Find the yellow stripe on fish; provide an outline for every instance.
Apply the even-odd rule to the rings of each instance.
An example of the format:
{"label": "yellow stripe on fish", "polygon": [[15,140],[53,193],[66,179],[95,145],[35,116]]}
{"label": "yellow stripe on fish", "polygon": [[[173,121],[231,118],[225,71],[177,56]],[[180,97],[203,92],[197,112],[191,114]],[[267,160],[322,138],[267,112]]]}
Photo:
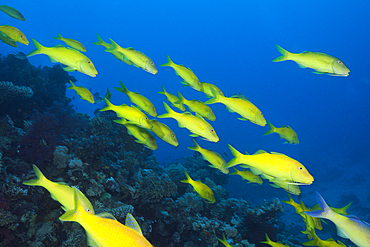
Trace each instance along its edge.
{"label": "yellow stripe on fish", "polygon": [[138,93],[129,91],[121,81],[120,80],[120,84],[121,88],[115,87],[114,88],[119,91],[127,95],[130,101],[133,103],[141,110],[153,117],[156,117],[157,115],[156,110],[154,106],[150,100],[143,96]]}
{"label": "yellow stripe on fish", "polygon": [[189,183],[198,194],[201,198],[208,200],[207,204],[208,203],[215,203],[216,200],[215,199],[214,194],[210,188],[199,180],[195,181],[191,179],[191,178],[185,170],[186,179],[185,180],[181,180],[180,182],[185,183]]}
{"label": "yellow stripe on fish", "polygon": [[99,111],[106,111],[111,110],[115,112],[116,112],[117,116],[121,118],[124,118],[128,120],[133,123],[137,124],[139,126],[150,130],[152,128],[152,124],[150,122],[147,116],[138,109],[136,107],[132,106],[131,107],[125,104],[123,104],[119,106],[113,105],[106,97],[104,102],[108,105],[103,108]]}
{"label": "yellow stripe on fish", "polygon": [[81,201],[79,196],[76,191],[74,194],[75,202],[74,209],[68,211],[59,218],[62,221],[71,221],[79,223],[85,230],[88,238],[87,240],[89,246],[110,247],[114,246],[127,247],[153,247],[150,243],[143,235],[136,221],[131,214],[127,214],[126,219],[126,224],[124,225],[119,222],[111,215],[107,213],[103,213],[98,215],[94,215],[87,213],[81,205]]}
{"label": "yellow stripe on fish", "polygon": [[228,168],[226,166],[226,162],[222,157],[221,155],[211,150],[200,147],[197,142],[193,139],[192,140],[194,144],[194,147],[188,147],[188,149],[198,152],[202,155],[203,159],[209,162],[212,165],[208,165],[211,167],[217,169],[223,173],[226,174],[230,173],[229,172]]}
{"label": "yellow stripe on fish", "polygon": [[216,133],[213,127],[200,116],[199,115],[195,116],[188,112],[182,113],[178,113],[174,111],[164,102],[163,102],[165,109],[168,112],[157,117],[160,118],[172,118],[176,120],[177,121],[180,128],[187,128],[190,132],[194,133],[193,134],[189,136],[196,137],[200,136],[202,137],[206,140],[213,142],[218,142],[219,138]]}
{"label": "yellow stripe on fish", "polygon": [[295,62],[302,68],[311,68],[315,70],[317,74],[326,74],[334,76],[348,76],[350,71],[343,62],[339,59],[330,55],[324,53],[316,52],[310,52],[308,51],[300,53],[291,53],[287,51],[280,46],[276,45],[278,50],[282,55],[282,56],[275,58],[272,62],[278,62],[282,61],[291,60]]}
{"label": "yellow stripe on fish", "polygon": [[58,62],[68,66],[63,68],[63,70],[70,72],[74,71],[78,71],[92,77],[96,77],[97,72],[91,60],[87,57],[78,51],[72,48],[67,48],[61,45],[53,47],[45,47],[38,43],[36,40],[32,39],[36,49],[27,55],[28,57],[39,54],[43,54],[47,55],[52,62]]}
{"label": "yellow stripe on fish", "polygon": [[58,37],[54,37],[54,39],[60,40],[64,42],[69,46],[73,48],[82,52],[86,52],[86,49],[80,42],[70,38],[66,38],[62,37],[58,32]]}
{"label": "yellow stripe on fish", "polygon": [[180,76],[184,81],[183,84],[187,86],[189,86],[198,91],[202,91],[202,86],[199,80],[190,68],[186,68],[185,66],[176,64],[170,59],[169,55],[167,55],[168,63],[165,63],[159,66],[165,66],[172,67],[175,71],[176,75]]}

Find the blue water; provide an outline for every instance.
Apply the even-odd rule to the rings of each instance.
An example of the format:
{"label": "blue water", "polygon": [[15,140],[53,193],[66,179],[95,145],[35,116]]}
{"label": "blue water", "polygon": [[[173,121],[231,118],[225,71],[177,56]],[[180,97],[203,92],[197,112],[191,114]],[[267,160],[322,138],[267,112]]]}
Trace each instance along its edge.
{"label": "blue water", "polygon": [[[368,107],[370,103],[369,40],[369,1],[304,1],[148,1],[52,1],[40,0],[36,2],[8,0],[1,2],[21,10],[26,19],[24,23],[0,13],[2,23],[17,27],[26,35],[31,43],[27,46],[21,44],[16,48],[0,44],[0,53],[4,54],[21,51],[27,54],[34,49],[31,38],[35,39],[43,45],[50,46],[64,43],[53,39],[59,33],[64,37],[75,39],[83,43],[87,50],[86,55],[93,61],[99,76],[93,78],[78,72],[69,73],[77,78],[77,85],[81,85],[104,95],[108,86],[112,94],[112,104],[130,103],[125,95],[113,89],[121,80],[130,90],[141,93],[153,102],[159,115],[165,112],[162,103],[166,98],[158,92],[163,84],[170,94],[179,91],[188,99],[208,100],[203,94],[181,84],[181,80],[171,68],[158,66],[166,62],[166,54],[170,55],[174,62],[191,68],[201,81],[213,83],[229,96],[241,92],[249,98],[275,126],[290,125],[298,134],[300,145],[284,145],[277,135],[261,136],[268,128],[237,120],[238,114],[228,112],[222,104],[211,105],[217,118],[215,122],[211,122],[220,138],[218,144],[198,140],[201,146],[228,155],[227,160],[232,158],[226,144],[231,144],[239,150],[252,153],[260,149],[284,153],[302,162],[315,178],[315,183],[309,188],[302,187],[303,195],[309,191],[314,202],[313,190],[327,189],[326,195],[336,197],[329,192],[333,185],[327,175],[339,170],[339,176],[344,176],[347,169],[357,170],[356,165],[369,157],[369,125],[370,119]],[[301,69],[293,61],[274,63],[270,61],[279,55],[275,43],[292,52],[313,51],[323,52],[340,58],[351,70],[349,77],[345,78],[313,74],[310,69]],[[111,38],[123,47],[132,47],[143,52],[153,60],[159,71],[156,76],[137,68],[124,64],[105,52],[103,47],[91,44],[97,40],[96,32],[106,41]],[[180,145],[176,149],[158,139],[158,149],[154,153],[163,164],[194,153],[186,148],[192,145],[187,129],[180,129],[174,119],[162,119],[176,134]],[[231,194],[246,197],[251,200],[280,196],[285,196],[285,192],[264,186],[258,187],[248,186],[233,177],[229,184]],[[94,110],[103,105],[92,105],[76,98],[73,102],[77,111],[93,115]],[[28,58],[34,66],[52,65],[44,54]],[[69,90],[67,95],[72,98],[75,94]],[[363,190],[369,187],[367,180]],[[340,193],[335,200],[340,201]]]}

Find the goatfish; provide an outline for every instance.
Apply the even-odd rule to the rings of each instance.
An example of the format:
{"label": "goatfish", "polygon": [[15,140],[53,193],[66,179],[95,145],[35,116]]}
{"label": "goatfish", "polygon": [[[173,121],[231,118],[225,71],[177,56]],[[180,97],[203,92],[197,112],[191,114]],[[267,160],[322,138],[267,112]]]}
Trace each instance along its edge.
{"label": "goatfish", "polygon": [[67,184],[59,182],[53,182],[47,179],[42,173],[36,165],[33,165],[33,169],[37,178],[33,179],[23,182],[24,185],[35,186],[40,186],[48,190],[52,198],[62,204],[62,209],[65,211],[73,210],[75,205],[75,199],[74,195],[76,191],[80,199],[80,203],[84,210],[90,214],[94,214],[94,210],[92,205],[90,202],[82,192],[74,187],[68,186]]}
{"label": "goatfish", "polygon": [[307,212],[311,210],[305,206],[302,200],[301,201],[300,203],[302,208],[305,211],[301,213],[302,218],[306,227],[306,230],[304,231],[300,231],[304,234],[306,234],[308,239],[312,239],[312,231],[310,230],[317,228],[315,229],[322,230],[323,228],[320,219],[311,217],[304,212]]}
{"label": "goatfish", "polygon": [[288,194],[289,200],[287,201],[283,201],[282,199],[282,202],[292,206],[294,207],[295,211],[296,214],[301,215],[302,211],[303,213],[304,211],[301,206],[301,204],[296,203],[292,198],[290,195],[291,194]]}
{"label": "goatfish", "polygon": [[274,183],[269,185],[273,186],[271,187],[277,188],[281,188],[283,189],[287,192],[296,195],[300,195],[301,193],[301,191],[298,185],[292,184],[288,182],[284,181],[277,181],[273,178],[270,182]]}
{"label": "goatfish", "polygon": [[370,224],[361,220],[355,216],[344,216],[334,212],[327,204],[321,195],[316,191],[316,197],[319,205],[322,210],[317,210],[305,213],[311,217],[327,219],[331,221],[336,225],[337,229],[338,236],[349,239],[355,244],[360,247],[370,247]]}
{"label": "goatfish", "polygon": [[307,185],[311,184],[315,180],[312,176],[304,166],[299,162],[283,154],[273,152],[269,153],[263,150],[259,150],[252,155],[244,155],[239,152],[229,144],[228,145],[234,158],[228,162],[227,166],[232,167],[239,164],[246,164],[241,166],[245,168],[250,168],[254,175],[261,175],[261,177],[270,180],[270,182],[278,181],[282,181],[298,185],[303,184]]}
{"label": "goatfish", "polygon": [[85,100],[93,104],[95,103],[94,98],[90,91],[88,89],[81,86],[76,87],[71,80],[69,81],[72,86],[71,86],[66,89],[70,89],[75,90],[77,95],[79,95],[82,100]]}
{"label": "goatfish", "polygon": [[266,121],[263,116],[262,112],[253,104],[247,99],[246,98],[242,98],[236,95],[235,95],[231,97],[227,97],[223,96],[216,91],[212,88],[211,87],[211,91],[213,94],[213,98],[212,98],[205,102],[205,104],[208,104],[221,103],[225,105],[229,112],[235,112],[239,114],[243,118],[237,118],[240,120],[249,121],[260,126],[264,126],[266,125]]}
{"label": "goatfish", "polygon": [[60,40],[64,42],[69,46],[77,50],[82,52],[86,52],[86,50],[85,48],[80,42],[70,38],[66,38],[62,37],[58,32],[57,35],[58,33],[58,37],[54,37],[54,39]]}
{"label": "goatfish", "polygon": [[7,25],[2,25],[1,27],[0,25],[0,30],[1,32],[12,40],[16,42],[18,42],[22,44],[28,45],[29,43],[29,42],[26,37],[21,31],[14,27]]}
{"label": "goatfish", "polygon": [[156,110],[154,106],[150,101],[150,100],[143,96],[138,93],[129,91],[121,81],[120,80],[120,84],[121,88],[117,87],[113,87],[117,90],[127,95],[130,101],[133,103],[141,110],[153,117],[156,117],[157,115]]}
{"label": "goatfish", "polygon": [[44,54],[48,56],[51,62],[58,62],[68,66],[63,68],[64,71],[71,72],[76,70],[92,77],[96,77],[97,72],[91,60],[87,57],[78,51],[72,48],[67,48],[61,45],[59,45],[52,47],[45,47],[38,43],[36,40],[32,39],[36,49],[27,55],[28,57],[39,54]]}
{"label": "goatfish", "polygon": [[225,235],[223,233],[223,239],[218,238],[219,241],[226,247],[235,247],[231,245],[227,242]]}
{"label": "goatfish", "polygon": [[185,109],[184,105],[180,103],[175,103],[180,101],[180,99],[178,97],[173,94],[166,92],[166,91],[163,85],[162,86],[163,92],[159,92],[157,93],[163,94],[165,95],[167,99],[172,105],[173,106],[182,111],[185,111]]}
{"label": "goatfish", "polygon": [[246,183],[255,183],[261,185],[263,182],[261,178],[257,175],[254,175],[251,171],[245,170],[242,171],[238,170],[234,167],[233,166],[234,172],[233,172],[228,175],[239,175],[243,180],[247,180],[248,182]]}
{"label": "goatfish", "polygon": [[196,181],[192,180],[191,178],[186,171],[184,171],[187,179],[179,181],[183,183],[188,183],[191,185],[192,185],[194,191],[197,192],[200,197],[204,199],[208,200],[207,203],[215,203],[216,200],[215,199],[214,194],[210,188],[205,184],[198,180]]}
{"label": "goatfish", "polygon": [[[124,56],[121,52],[116,51],[112,51],[108,53],[110,53],[117,59],[128,64],[128,65],[132,65],[133,63]],[[100,45],[104,47],[105,49],[109,49],[113,47],[113,45],[105,42],[106,41],[103,41],[101,37],[97,34],[98,41],[97,42],[93,42],[93,44],[98,45]]]}
{"label": "goatfish", "polygon": [[23,15],[16,9],[12,7],[5,5],[0,5],[0,11],[4,12],[4,13],[13,18],[23,21],[25,21],[25,19]]}
{"label": "goatfish", "polygon": [[123,104],[119,106],[114,105],[106,98],[105,97],[105,102],[107,106],[103,107],[100,111],[106,111],[111,110],[115,112],[116,112],[117,116],[121,118],[125,118],[125,119],[130,121],[130,122],[134,123],[143,128],[150,129],[152,128],[152,125],[149,120],[148,117],[137,108],[133,106],[129,106],[125,104]]}
{"label": "goatfish", "polygon": [[16,48],[17,47],[17,43],[13,40],[4,34],[5,33],[0,32],[0,39],[2,42],[3,43],[4,43]]}
{"label": "goatfish", "polygon": [[64,213],[59,219],[62,221],[70,221],[79,223],[84,228],[87,233],[87,241],[89,246],[95,246],[106,247],[111,246],[130,247],[134,246],[141,247],[153,247],[150,243],[143,235],[139,225],[132,215],[128,213],[126,217],[125,225],[122,224],[115,219],[114,216],[108,213],[102,213],[98,215],[88,214],[81,204],[81,199],[75,188],[74,199],[74,208]]}
{"label": "goatfish", "polygon": [[272,62],[278,62],[282,61],[291,60],[295,62],[302,68],[310,68],[314,69],[316,74],[325,74],[333,76],[344,76],[344,77],[348,76],[350,71],[343,62],[339,59],[330,55],[324,53],[307,51],[300,53],[291,53],[287,51],[280,46],[276,45],[278,50],[282,55],[282,56],[275,58]]}
{"label": "goatfish", "polygon": [[163,102],[165,109],[168,112],[157,117],[160,118],[172,118],[176,120],[177,121],[180,128],[187,128],[190,132],[194,133],[189,136],[196,137],[200,136],[202,137],[206,140],[213,142],[218,142],[219,138],[216,133],[213,127],[200,116],[198,115],[195,116],[188,112],[182,113],[178,113],[174,111],[164,102]]}
{"label": "goatfish", "polygon": [[176,147],[178,146],[178,142],[175,134],[168,126],[162,123],[157,120],[153,119],[154,120],[150,120],[150,122],[152,125],[151,131],[157,136],[161,139],[167,143]]}
{"label": "goatfish", "polygon": [[313,240],[312,240],[302,243],[302,245],[306,246],[310,246],[327,247],[346,247],[346,245],[339,241],[337,243],[334,239],[330,238],[326,240],[321,240],[316,234],[314,229],[311,229],[310,232],[311,237],[312,235]]}
{"label": "goatfish", "polygon": [[203,82],[199,82],[201,83],[201,86],[202,90],[200,90],[208,96],[206,97],[213,97],[213,95],[211,91],[211,87],[212,88],[219,94],[223,96],[224,96],[223,92],[216,86],[210,83]]}
{"label": "goatfish", "polygon": [[270,239],[266,233],[265,232],[266,241],[262,241],[261,243],[264,243],[269,245],[273,247],[289,247],[288,245],[284,244],[279,241],[280,242],[275,242]]}
{"label": "goatfish", "polygon": [[175,71],[176,75],[180,76],[184,81],[182,82],[185,86],[189,86],[198,91],[202,91],[202,86],[199,80],[190,68],[186,68],[185,66],[176,64],[170,59],[169,55],[167,55],[168,63],[165,63],[159,66],[165,66],[172,67]]}
{"label": "goatfish", "polygon": [[136,142],[143,145],[149,149],[154,150],[158,149],[157,144],[155,139],[153,136],[148,130],[138,126],[137,125],[126,120],[122,118],[118,120],[112,120],[115,122],[124,125],[127,129],[127,133],[130,135],[134,136],[137,140],[134,141]]}
{"label": "goatfish", "polygon": [[202,155],[203,159],[209,162],[210,163],[209,167],[211,167],[217,169],[221,172],[225,174],[228,174],[229,172],[228,168],[226,166],[226,162],[222,157],[221,155],[211,150],[200,147],[197,142],[193,139],[192,140],[194,144],[194,147],[188,147],[188,149],[198,152]]}
{"label": "goatfish", "polygon": [[267,119],[267,123],[270,128],[267,132],[263,134],[263,136],[268,135],[273,133],[277,133],[280,137],[281,139],[285,139],[287,141],[283,144],[287,143],[292,144],[298,144],[299,142],[297,134],[290,126],[287,126],[283,125],[282,127],[278,128],[274,127]]}
{"label": "goatfish", "polygon": [[211,121],[215,121],[216,118],[211,108],[202,102],[194,99],[192,100],[188,100],[183,97],[180,92],[178,92],[179,98],[180,100],[175,103],[182,104],[188,106],[190,112],[194,112],[198,114],[204,118],[209,120]]}
{"label": "goatfish", "polygon": [[113,46],[112,47],[105,50],[107,52],[119,52],[129,60],[130,60],[135,67],[141,68],[145,71],[150,73],[154,75],[158,73],[158,71],[155,66],[154,62],[147,56],[143,53],[134,49],[131,47],[127,48],[123,48],[121,47],[111,39],[110,40]]}

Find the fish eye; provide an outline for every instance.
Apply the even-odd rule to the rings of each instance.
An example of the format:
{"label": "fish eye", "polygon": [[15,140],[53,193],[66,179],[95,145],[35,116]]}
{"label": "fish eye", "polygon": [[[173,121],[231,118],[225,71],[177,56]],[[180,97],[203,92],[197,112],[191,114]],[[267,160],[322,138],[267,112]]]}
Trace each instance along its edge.
{"label": "fish eye", "polygon": [[301,170],[303,170],[303,168],[301,167],[298,168]]}
{"label": "fish eye", "polygon": [[172,135],[170,136],[174,138],[176,136]]}
{"label": "fish eye", "polygon": [[213,128],[212,130],[211,128],[211,132],[214,132]]}
{"label": "fish eye", "polygon": [[340,64],[344,63],[343,62],[339,60],[337,63]]}
{"label": "fish eye", "polygon": [[88,61],[86,62],[89,64],[92,62]]}
{"label": "fish eye", "polygon": [[86,211],[89,213],[91,213],[91,209],[90,208],[86,208]]}

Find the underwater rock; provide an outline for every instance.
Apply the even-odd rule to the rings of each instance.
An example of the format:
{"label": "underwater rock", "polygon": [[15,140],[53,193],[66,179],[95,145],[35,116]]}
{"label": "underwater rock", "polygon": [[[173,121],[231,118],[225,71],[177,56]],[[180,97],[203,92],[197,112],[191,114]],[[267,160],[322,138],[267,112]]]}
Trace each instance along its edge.
{"label": "underwater rock", "polygon": [[25,99],[31,98],[34,94],[33,90],[29,87],[23,86],[15,86],[12,82],[6,81],[2,81],[4,82],[0,82],[0,104],[2,104],[5,102],[8,104],[13,101],[22,101]]}
{"label": "underwater rock", "polygon": [[68,148],[64,146],[56,146],[55,150],[53,153],[53,165],[58,169],[63,169],[67,167],[67,162],[69,161],[70,157],[68,154]]}

